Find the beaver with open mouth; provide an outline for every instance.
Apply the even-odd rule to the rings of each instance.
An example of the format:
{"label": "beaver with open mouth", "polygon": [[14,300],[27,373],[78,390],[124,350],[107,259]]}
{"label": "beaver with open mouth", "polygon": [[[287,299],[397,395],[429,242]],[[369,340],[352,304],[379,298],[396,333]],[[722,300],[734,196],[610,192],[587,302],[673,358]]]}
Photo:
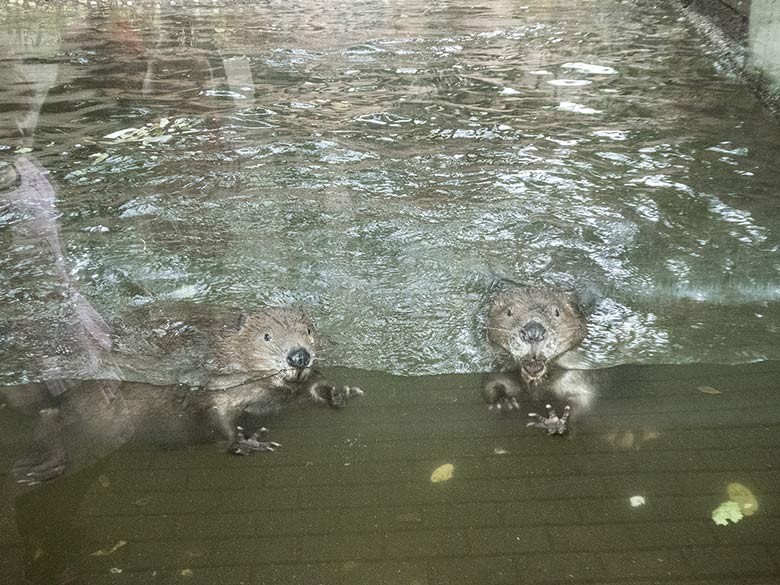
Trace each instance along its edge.
{"label": "beaver with open mouth", "polygon": [[[548,390],[557,397],[589,393],[584,384],[572,383],[574,376],[562,374],[550,375],[550,369],[560,357],[580,344],[586,335],[586,320],[581,306],[575,293],[557,287],[503,284],[490,300],[487,318],[487,338],[497,355],[501,373],[491,376],[484,388],[484,396],[491,408],[511,410],[519,407],[518,400],[524,392],[534,398],[538,398],[541,390]],[[552,433],[565,433],[568,404],[561,421],[549,406],[547,417],[534,414],[534,425],[543,427]]]}

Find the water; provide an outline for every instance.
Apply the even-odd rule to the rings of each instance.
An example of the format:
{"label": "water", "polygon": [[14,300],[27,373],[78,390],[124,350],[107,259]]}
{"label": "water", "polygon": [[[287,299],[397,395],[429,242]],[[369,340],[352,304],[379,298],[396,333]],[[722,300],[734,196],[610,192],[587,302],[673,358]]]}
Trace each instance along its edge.
{"label": "water", "polygon": [[[599,367],[623,363],[737,363],[779,357],[776,342],[779,288],[777,199],[779,127],[741,83],[729,76],[673,7],[640,2],[559,4],[377,3],[341,4],[139,3],[7,4],[0,13],[5,76],[0,141],[6,161],[26,147],[56,183],[61,235],[71,280],[112,324],[130,307],[169,297],[238,305],[299,302],[308,306],[328,338],[328,362],[405,374],[480,372],[490,364],[478,329],[481,302],[494,274],[519,280],[591,285],[603,295],[579,362]],[[41,313],[31,297],[43,297],[46,285],[13,257],[3,256],[2,310],[29,319]],[[7,383],[25,380],[23,359],[1,368]],[[150,133],[105,138],[123,129],[147,127]],[[2,214],[5,242],[15,215]]]}
{"label": "water", "polygon": [[[35,489],[9,485],[0,501],[0,575],[15,582],[370,583],[635,582],[637,578],[715,583],[764,583],[777,577],[777,371],[780,304],[779,126],[672,5],[644,2],[348,2],[96,2],[9,2],[0,6],[0,161],[22,170],[22,190],[0,171],[0,383],[25,384],[108,345],[104,320],[117,334],[139,308],[170,299],[245,306],[298,303],[307,306],[325,337],[324,363],[350,368],[338,375],[367,389],[365,398],[341,413],[310,408],[273,422],[283,453],[231,460],[213,445],[161,449],[154,436],[104,442],[74,439],[70,475]],[[479,399],[480,376],[492,363],[481,329],[485,296],[496,276],[584,288],[598,293],[587,339],[571,361],[591,368],[597,399],[571,440],[556,441],[524,428],[525,418],[491,416]],[[735,525],[717,528],[708,517],[734,481],[746,485],[759,497],[760,511]],[[4,470],[29,442],[30,422],[1,407]],[[456,464],[453,482],[432,486],[429,473],[446,461]],[[626,502],[631,495],[645,495],[650,505],[636,512]]]}

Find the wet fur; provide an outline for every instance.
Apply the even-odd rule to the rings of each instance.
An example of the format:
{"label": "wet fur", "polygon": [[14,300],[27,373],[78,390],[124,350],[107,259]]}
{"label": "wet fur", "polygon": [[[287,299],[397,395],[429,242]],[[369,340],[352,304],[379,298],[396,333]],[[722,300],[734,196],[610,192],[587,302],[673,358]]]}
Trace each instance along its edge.
{"label": "wet fur", "polygon": [[[586,323],[574,293],[553,287],[513,285],[506,285],[495,293],[490,302],[487,321],[487,338],[496,352],[501,367],[505,369],[519,368],[527,382],[535,381],[534,376],[528,376],[522,366],[535,359],[545,365],[545,374],[548,365],[553,363],[561,356],[581,343],[586,333]],[[520,330],[530,322],[538,322],[546,332],[544,340],[535,344],[524,341]]]}
{"label": "wet fur", "polygon": [[[297,402],[314,401],[341,407],[350,397],[362,393],[359,389],[347,387],[337,388],[322,380],[313,369],[318,343],[316,332],[308,316],[298,308],[269,308],[250,313],[216,307],[185,305],[176,320],[151,313],[147,339],[135,340],[148,354],[141,357],[142,366],[132,365],[134,355],[117,361],[125,370],[113,370],[136,379],[119,386],[116,380],[75,382],[68,390],[55,398],[45,391],[25,409],[40,412],[36,426],[36,452],[14,471],[18,480],[27,483],[50,479],[62,473],[68,453],[78,450],[60,447],[73,435],[90,437],[85,443],[104,443],[114,449],[132,434],[162,438],[162,444],[209,440],[226,440],[233,452],[242,439],[237,432],[237,424],[247,412],[255,419],[273,414]],[[311,358],[305,367],[293,367],[287,362],[290,351],[305,348]],[[167,371],[158,377],[155,371],[172,363],[179,365],[172,381]],[[20,389],[18,402],[31,395]],[[150,385],[158,380],[169,380],[165,385]],[[157,361],[163,355],[168,361]]]}
{"label": "wet fur", "polygon": [[[560,401],[564,404],[574,403],[573,409],[578,415],[590,403],[593,393],[587,372],[556,367],[556,361],[567,352],[577,347],[586,336],[586,321],[576,293],[555,287],[502,284],[489,300],[486,330],[488,340],[496,355],[498,372],[488,376],[483,389],[483,396],[490,405],[511,410],[519,407],[522,400]],[[523,339],[522,331],[532,321],[543,328],[545,338],[535,343]]]}

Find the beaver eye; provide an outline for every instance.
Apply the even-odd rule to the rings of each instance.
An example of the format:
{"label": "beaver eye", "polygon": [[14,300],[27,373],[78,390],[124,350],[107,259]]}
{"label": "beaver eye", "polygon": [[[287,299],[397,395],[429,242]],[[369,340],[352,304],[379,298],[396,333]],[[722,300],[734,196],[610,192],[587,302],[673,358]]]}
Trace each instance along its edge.
{"label": "beaver eye", "polygon": [[271,334],[269,333],[265,333],[264,335],[264,339],[266,342],[270,342],[272,338]]}
{"label": "beaver eye", "polygon": [[312,333],[312,332],[311,328],[307,328],[307,335],[311,335]]}
{"label": "beaver eye", "polygon": [[513,314],[513,312],[511,308],[508,308],[506,311],[507,316],[510,316],[510,318]]}
{"label": "beaver eye", "polygon": [[553,313],[555,317],[559,317],[560,316],[560,312],[558,308],[556,307],[555,306]]}

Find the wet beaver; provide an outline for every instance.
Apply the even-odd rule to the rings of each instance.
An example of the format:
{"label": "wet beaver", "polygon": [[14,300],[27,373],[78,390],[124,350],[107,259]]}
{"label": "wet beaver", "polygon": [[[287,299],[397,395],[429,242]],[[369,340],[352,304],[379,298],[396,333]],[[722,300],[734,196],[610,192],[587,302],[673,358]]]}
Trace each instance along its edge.
{"label": "wet beaver", "polygon": [[38,451],[35,455],[17,462],[13,472],[19,482],[32,483],[55,477],[63,471],[67,449],[63,448],[64,428],[69,434],[94,435],[116,447],[133,433],[145,436],[174,438],[175,442],[222,439],[228,443],[230,453],[245,455],[257,451],[272,451],[279,445],[264,438],[264,428],[246,434],[239,424],[242,418],[262,418],[296,403],[312,401],[340,408],[352,397],[363,394],[358,387],[332,385],[313,369],[319,342],[312,321],[298,308],[267,308],[250,313],[234,309],[189,304],[180,306],[176,320],[158,315],[157,309],[147,314],[152,320],[146,338],[132,340],[133,346],[118,344],[118,350],[143,350],[145,355],[113,355],[106,376],[131,381],[107,394],[105,383],[86,382],[48,400],[41,409],[40,423],[36,430]]}
{"label": "wet beaver", "polygon": [[487,333],[489,341],[498,352],[500,359],[519,368],[522,378],[529,383],[537,382],[544,377],[549,365],[562,355],[580,344],[586,334],[586,323],[576,296],[573,292],[551,287],[517,285],[503,288],[492,298],[488,313]]}
{"label": "wet beaver", "polygon": [[[568,371],[550,373],[550,369],[561,356],[581,343],[586,333],[586,323],[583,309],[576,293],[556,287],[504,284],[490,299],[487,317],[487,339],[497,353],[500,369],[506,373],[492,375],[484,387],[484,396],[491,408],[512,410],[519,407],[518,399],[525,392],[535,399],[547,392],[559,397],[583,396],[589,394],[589,389],[578,374]],[[534,415],[536,423],[552,433],[563,433],[566,427],[566,418],[562,425],[552,409],[548,409],[548,417]],[[564,416],[568,417],[568,406]]]}
{"label": "wet beaver", "polygon": [[[326,381],[313,369],[319,342],[313,322],[304,311],[296,307],[271,307],[249,313],[237,309],[184,305],[187,315],[182,319],[161,318],[154,322],[152,345],[163,351],[168,365],[172,358],[177,366],[165,368],[176,375],[177,390],[175,411],[188,410],[207,415],[208,421],[224,438],[229,439],[232,453],[245,454],[254,450],[272,450],[275,444],[258,440],[258,434],[246,437],[236,424],[240,416],[250,408],[253,415],[263,416],[302,399],[328,404],[336,408],[343,407],[351,397],[363,394],[359,387],[335,386]],[[158,414],[161,406],[143,396],[129,409],[135,414],[144,411]]]}

